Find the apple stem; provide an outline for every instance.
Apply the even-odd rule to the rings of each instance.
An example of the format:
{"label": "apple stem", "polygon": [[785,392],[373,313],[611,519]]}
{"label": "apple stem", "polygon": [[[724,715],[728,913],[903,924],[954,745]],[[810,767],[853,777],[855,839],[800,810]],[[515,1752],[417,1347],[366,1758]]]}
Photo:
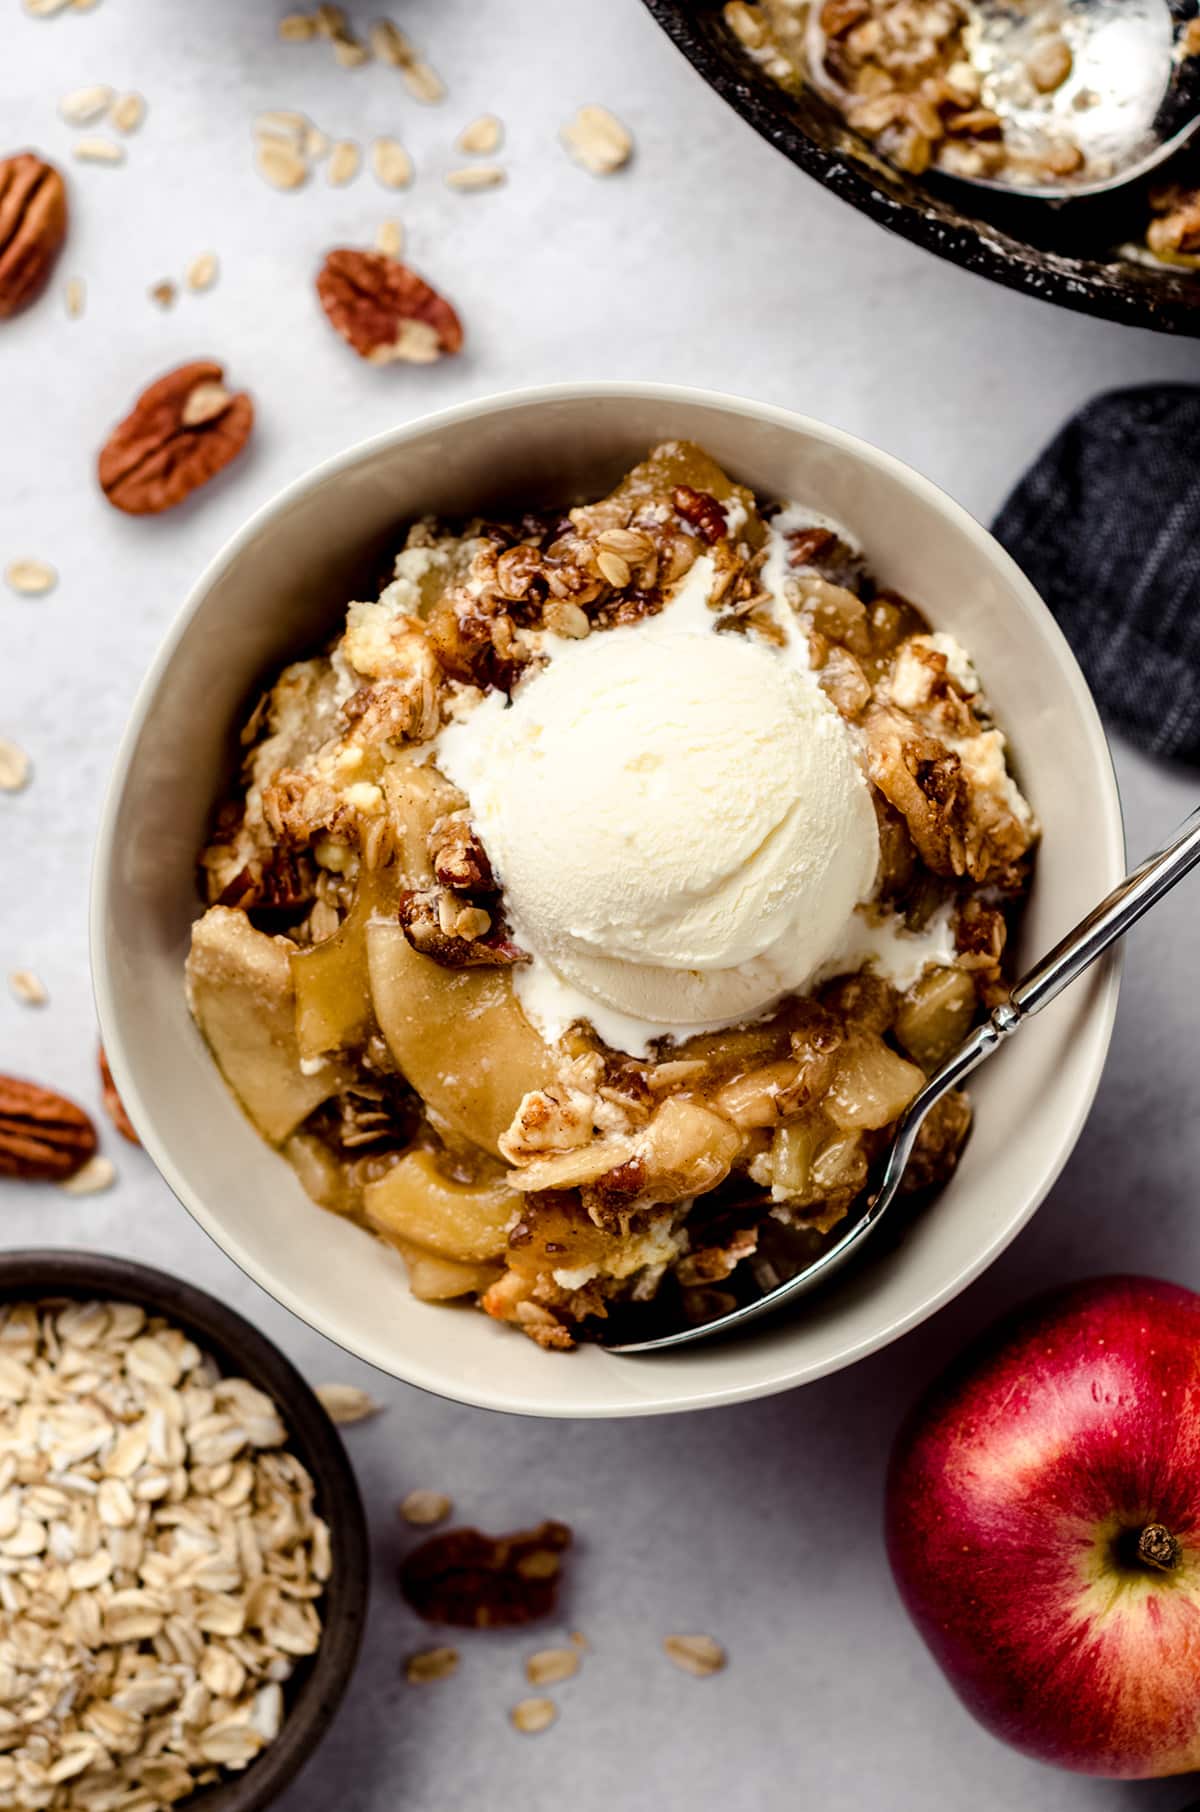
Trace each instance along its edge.
{"label": "apple stem", "polygon": [[1152,1523],[1142,1528],[1137,1537],[1136,1552],[1138,1561],[1155,1571],[1170,1572],[1178,1566],[1182,1558],[1182,1547],[1177,1537],[1162,1524]]}

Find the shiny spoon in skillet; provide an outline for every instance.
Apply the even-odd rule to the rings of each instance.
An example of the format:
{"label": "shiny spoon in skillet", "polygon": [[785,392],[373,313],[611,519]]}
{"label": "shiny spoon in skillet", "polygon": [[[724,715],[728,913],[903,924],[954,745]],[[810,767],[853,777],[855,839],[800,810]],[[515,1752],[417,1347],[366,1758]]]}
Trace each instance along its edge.
{"label": "shiny spoon in skillet", "polygon": [[1009,999],[994,1009],[926,1083],[898,1122],[875,1189],[860,1212],[830,1245],[785,1281],[733,1309],[701,1323],[692,1323],[643,1339],[612,1342],[607,1350],[627,1354],[662,1352],[723,1333],[773,1311],[823,1282],[860,1248],[879,1225],[895,1199],[922,1123],[934,1105],[987,1059],[1031,1017],[1062,993],[1200,862],[1200,809],[1195,811],[1165,847],[1145,860],[1014,986]]}
{"label": "shiny spoon in skillet", "polygon": [[[967,49],[983,80],[982,104],[1002,119],[1005,145],[1018,161],[991,177],[938,169],[939,178],[1054,203],[1111,193],[1147,176],[1179,151],[1200,129],[1200,57],[1185,54],[1184,31],[1197,14],[1195,0],[968,0]],[[828,41],[820,22],[821,0],[813,0],[808,16],[806,57],[813,86],[843,111],[849,97],[827,68]],[[1030,61],[1049,36],[1070,51],[1070,75],[1049,93],[1039,92],[1028,76]],[[1048,138],[1076,145],[1084,160],[1078,175],[1034,174]]]}

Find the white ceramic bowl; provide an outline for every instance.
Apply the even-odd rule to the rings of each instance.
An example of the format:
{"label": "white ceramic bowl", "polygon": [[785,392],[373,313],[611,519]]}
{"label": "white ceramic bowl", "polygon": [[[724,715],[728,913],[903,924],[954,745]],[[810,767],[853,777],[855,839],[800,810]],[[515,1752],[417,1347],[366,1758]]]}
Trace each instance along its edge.
{"label": "white ceramic bowl", "polygon": [[182,971],[191,922],[198,912],[194,860],[236,755],[236,730],[260,680],[335,629],[348,597],[364,593],[401,524],[421,512],[466,513],[512,501],[566,503],[601,491],[660,438],[691,437],[760,494],[802,498],[846,523],[862,540],[877,578],[917,599],[936,626],[957,635],[976,659],[1045,834],[1024,931],[1024,956],[1042,952],[1115,883],[1123,870],[1122,822],[1110,759],[1093,704],[1065,641],[1032,588],[992,538],[958,506],[902,464],[841,432],[760,403],[653,385],[593,384],[519,393],[453,409],[371,440],[293,484],[238,534],[196,584],[141,690],[121,748],[102,821],[94,879],[92,951],[102,1031],[116,1081],[145,1145],[174,1192],[230,1256],[279,1300],[335,1341],[389,1373],[452,1398],[511,1412],[584,1417],[675,1411],[753,1398],[819,1377],[883,1346],[948,1301],[996,1257],[1037,1208],[1070,1153],[1092,1102],[1109,1042],[1118,985],[1114,967],[1082,981],[973,1083],[977,1122],[959,1173],[893,1252],[876,1256],[783,1320],[750,1329],[735,1342],[692,1346],[662,1357],[620,1358],[594,1348],[559,1357],[470,1311],[423,1305],[409,1297],[400,1258],[367,1234],[310,1204],[286,1163],[259,1139],[227,1090],[185,1009]]}

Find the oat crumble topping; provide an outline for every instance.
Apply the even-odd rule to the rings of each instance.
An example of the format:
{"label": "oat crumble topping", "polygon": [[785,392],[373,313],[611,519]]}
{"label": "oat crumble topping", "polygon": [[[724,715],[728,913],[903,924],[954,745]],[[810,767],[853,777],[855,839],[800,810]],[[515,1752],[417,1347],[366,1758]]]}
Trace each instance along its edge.
{"label": "oat crumble topping", "polygon": [[[430,1303],[466,1298],[548,1350],[564,1350],[668,1290],[699,1318],[724,1304],[747,1271],[761,1280],[846,1215],[899,1113],[982,1011],[1005,997],[1005,939],[1028,885],[1038,827],[1007,766],[1005,741],[968,657],[908,600],[876,584],[845,534],[799,506],[764,506],[697,448],[671,442],[656,449],[608,496],[563,512],[412,526],[377,598],[351,602],[343,631],[325,653],[290,664],[255,706],[243,732],[243,781],[217,814],[200,864],[205,901],[188,964],[189,1003],[227,1080],[260,1132],[280,1149],[315,1202],[370,1229],[403,1255],[414,1294]],[[857,956],[745,1022],[621,1049],[581,1015],[552,1039],[523,1010],[532,958],[510,926],[503,883],[473,821],[470,799],[440,771],[437,738],[496,699],[514,698],[561,650],[680,609],[689,573],[705,580],[689,604],[722,636],[801,659],[867,776],[881,851],[875,897],[857,914]],[[969,1102],[955,1093],[926,1122],[908,1184],[929,1191],[950,1177],[970,1125]]]}

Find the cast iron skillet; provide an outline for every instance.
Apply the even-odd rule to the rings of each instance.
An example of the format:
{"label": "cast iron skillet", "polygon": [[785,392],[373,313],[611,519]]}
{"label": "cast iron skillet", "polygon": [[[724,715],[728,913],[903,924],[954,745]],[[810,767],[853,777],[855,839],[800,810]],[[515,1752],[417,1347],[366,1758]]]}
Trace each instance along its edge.
{"label": "cast iron skillet", "polygon": [[[929,177],[913,180],[874,157],[865,142],[845,127],[835,110],[812,90],[790,95],[753,63],[723,20],[720,0],[644,0],[651,13],[711,87],[787,157],[843,199],[900,235],[974,272],[1068,308],[1151,329],[1200,337],[1200,271],[1146,268],[1116,257],[1111,249],[1123,240],[1139,240],[1147,218],[1144,189],[1051,208]],[[1188,165],[1172,164],[1170,179],[1199,180],[1200,161],[1193,152]]]}

